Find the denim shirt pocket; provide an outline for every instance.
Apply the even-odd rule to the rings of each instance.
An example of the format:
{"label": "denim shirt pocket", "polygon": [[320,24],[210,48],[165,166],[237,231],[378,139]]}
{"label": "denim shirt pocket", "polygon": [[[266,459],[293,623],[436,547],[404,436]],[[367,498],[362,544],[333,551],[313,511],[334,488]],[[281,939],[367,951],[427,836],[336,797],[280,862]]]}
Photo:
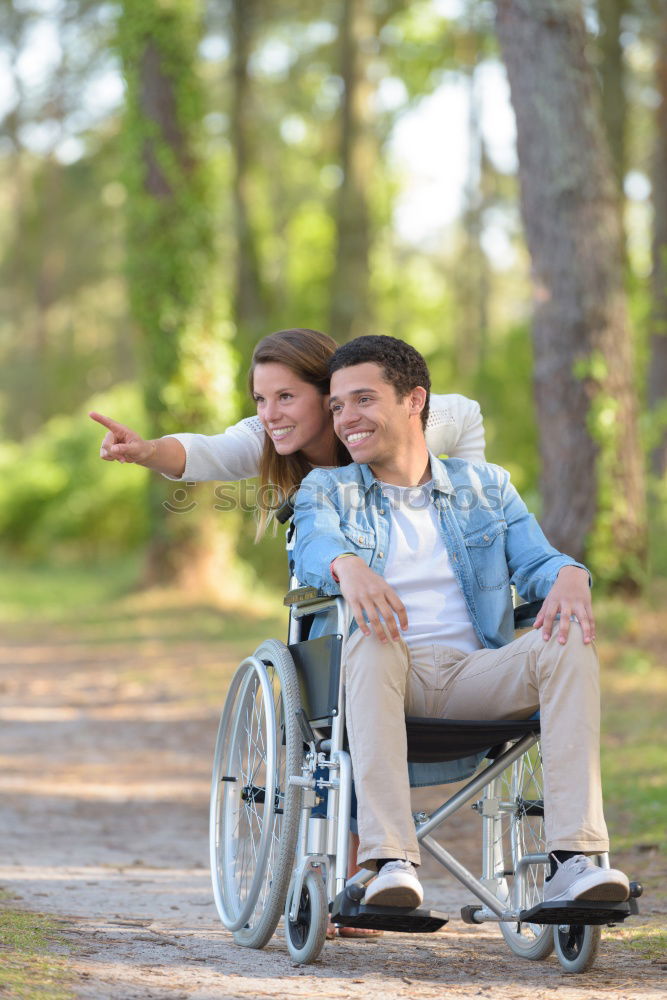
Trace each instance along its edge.
{"label": "denim shirt pocket", "polygon": [[341,531],[345,538],[350,544],[351,549],[358,555],[369,565],[373,557],[376,545],[376,536],[373,530],[353,522],[345,522],[341,524]]}
{"label": "denim shirt pocket", "polygon": [[486,524],[483,528],[479,528],[464,536],[464,544],[478,584],[481,590],[495,590],[508,587],[509,581],[509,573],[505,551],[505,541],[507,526],[506,521],[498,519]]}

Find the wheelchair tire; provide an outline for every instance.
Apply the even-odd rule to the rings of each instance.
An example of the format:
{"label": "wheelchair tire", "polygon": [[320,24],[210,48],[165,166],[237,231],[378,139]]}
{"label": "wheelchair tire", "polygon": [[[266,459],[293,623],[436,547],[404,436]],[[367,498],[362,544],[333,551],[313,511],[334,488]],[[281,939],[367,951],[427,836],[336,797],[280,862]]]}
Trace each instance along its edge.
{"label": "wheelchair tire", "polygon": [[290,775],[300,773],[303,745],[296,714],[301,702],[295,666],[287,648],[278,640],[268,640],[240,665],[232,681],[223,712],[215,748],[210,811],[210,858],[214,897],[220,918],[240,946],[263,948],[273,934],[282,913],[294,863],[299,819],[300,789],[287,783]]}
{"label": "wheelchair tire", "polygon": [[287,897],[285,909],[285,933],[289,954],[296,964],[310,964],[318,958],[325,943],[329,913],[326,888],[322,875],[310,869],[305,878],[295,922],[291,920],[289,915],[294,887],[291,887]]}
{"label": "wheelchair tire", "polygon": [[571,974],[582,973],[588,970],[594,962],[597,955],[601,937],[601,926],[583,925],[560,925],[553,927],[553,935],[556,955],[564,971]]}
{"label": "wheelchair tire", "polygon": [[[539,741],[502,773],[492,785],[491,795],[497,795],[503,804],[512,806],[502,816],[501,842],[498,846],[502,853],[505,874],[511,876],[521,858],[530,853],[544,853],[546,849],[544,825],[542,760]],[[553,927],[547,925],[501,922],[499,926],[508,945],[513,953],[527,960],[540,961],[548,957],[554,949]],[[526,877],[526,891],[525,908],[528,909],[542,901],[545,872],[543,867],[530,865]]]}

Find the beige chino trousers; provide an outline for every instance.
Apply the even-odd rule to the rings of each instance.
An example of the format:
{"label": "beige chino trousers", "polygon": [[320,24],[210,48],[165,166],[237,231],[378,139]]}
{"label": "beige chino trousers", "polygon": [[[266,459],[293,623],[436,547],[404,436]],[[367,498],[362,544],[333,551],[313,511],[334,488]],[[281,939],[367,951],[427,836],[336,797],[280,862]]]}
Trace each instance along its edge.
{"label": "beige chino trousers", "polygon": [[595,853],[608,851],[608,837],[603,814],[599,758],[599,664],[593,644],[584,645],[580,626],[573,621],[566,644],[557,642],[557,631],[547,643],[538,630],[528,632],[498,650],[482,649],[467,655],[450,647],[429,644],[409,649],[403,639],[381,643],[374,634],[365,637],[358,628],[346,643],[346,720],[358,802],[359,862],[371,867],[377,858],[399,858],[420,864],[420,855],[411,811],[405,716],[487,720],[528,718],[540,708],[547,849]]}

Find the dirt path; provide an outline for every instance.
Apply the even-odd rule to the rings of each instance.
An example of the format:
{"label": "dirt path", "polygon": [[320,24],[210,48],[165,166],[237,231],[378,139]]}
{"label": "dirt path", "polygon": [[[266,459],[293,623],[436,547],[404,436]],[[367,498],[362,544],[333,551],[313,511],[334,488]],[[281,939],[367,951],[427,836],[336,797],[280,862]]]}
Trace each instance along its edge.
{"label": "dirt path", "polygon": [[[318,964],[301,970],[292,965],[280,935],[261,953],[239,949],[221,926],[212,903],[207,865],[207,809],[210,761],[219,711],[211,692],[220,688],[246,645],[155,641],[102,643],[67,631],[29,634],[16,628],[0,646],[0,885],[30,910],[58,915],[73,945],[71,964],[78,998],[149,998],[316,997],[320,998],[480,996],[537,1000],[558,990],[560,998],[627,1000],[667,994],[667,957],[640,958],[621,938],[621,931],[609,931],[594,972],[580,977],[565,977],[554,958],[538,965],[513,959],[495,927],[468,928],[456,918],[467,894],[428,866],[425,879],[428,902],[449,912],[453,920],[437,935],[388,935],[373,945],[340,940],[327,944]],[[665,874],[660,858],[617,858],[656,888]],[[654,893],[642,902],[642,922],[665,923],[666,903]],[[464,816],[451,836],[461,845],[474,837],[475,816]]]}

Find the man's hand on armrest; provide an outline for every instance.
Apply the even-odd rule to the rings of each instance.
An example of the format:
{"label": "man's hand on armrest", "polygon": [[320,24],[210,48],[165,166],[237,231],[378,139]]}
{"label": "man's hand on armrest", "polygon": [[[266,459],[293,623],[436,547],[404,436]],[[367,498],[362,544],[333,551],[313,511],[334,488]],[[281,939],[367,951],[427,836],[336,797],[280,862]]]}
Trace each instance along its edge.
{"label": "man's hand on armrest", "polygon": [[553,625],[556,615],[560,613],[560,625],[558,633],[558,642],[564,644],[567,640],[570,628],[570,617],[573,613],[581,625],[584,643],[588,644],[595,639],[595,626],[588,572],[580,567],[565,566],[560,571],[537,616],[533,627],[537,629],[542,628],[542,637],[546,642],[551,637]]}
{"label": "man's hand on armrest", "polygon": [[347,556],[334,559],[331,567],[339,581],[341,593],[347,602],[358,625],[364,635],[370,635],[370,628],[364,617],[364,611],[380,642],[387,642],[382,620],[393,640],[398,640],[400,635],[397,625],[397,620],[403,630],[407,629],[408,623],[406,609],[396,593],[382,577],[368,567],[360,556]]}

